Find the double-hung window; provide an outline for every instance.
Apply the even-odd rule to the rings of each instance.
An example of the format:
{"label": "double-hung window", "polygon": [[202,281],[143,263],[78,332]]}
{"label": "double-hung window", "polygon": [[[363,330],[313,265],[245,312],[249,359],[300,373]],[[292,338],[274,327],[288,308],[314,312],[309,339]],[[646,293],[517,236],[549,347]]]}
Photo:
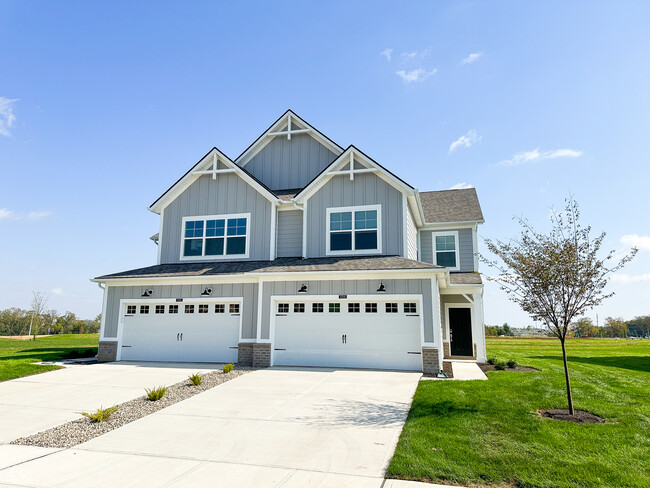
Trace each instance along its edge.
{"label": "double-hung window", "polygon": [[327,254],[369,254],[381,252],[381,205],[371,205],[370,206],[327,208]]}
{"label": "double-hung window", "polygon": [[229,215],[198,217],[184,217],[183,222],[183,234],[181,250],[181,259],[215,259],[248,257],[249,241],[250,213]]}
{"label": "double-hung window", "polygon": [[433,247],[435,263],[440,266],[444,266],[452,270],[459,270],[458,232],[455,231],[451,232],[433,232]]}

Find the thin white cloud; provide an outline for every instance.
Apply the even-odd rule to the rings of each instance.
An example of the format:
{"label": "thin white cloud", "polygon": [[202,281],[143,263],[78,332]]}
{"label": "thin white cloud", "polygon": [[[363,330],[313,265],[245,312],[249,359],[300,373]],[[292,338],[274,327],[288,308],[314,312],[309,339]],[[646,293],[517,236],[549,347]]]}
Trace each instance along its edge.
{"label": "thin white cloud", "polygon": [[537,148],[533,150],[521,152],[516,154],[510,159],[500,161],[497,165],[506,166],[516,166],[527,163],[560,158],[576,158],[581,156],[583,152],[579,150],[569,149],[560,149],[541,152]]}
{"label": "thin white cloud", "polygon": [[424,68],[419,68],[410,71],[402,70],[395,71],[398,76],[406,83],[419,82],[423,81],[431,76],[437,72],[437,68],[427,72]]}
{"label": "thin white cloud", "polygon": [[380,52],[380,56],[382,56],[386,57],[387,61],[390,62],[392,57],[392,54],[394,50],[391,48],[387,48]]}
{"label": "thin white cloud", "polygon": [[465,58],[461,61],[461,64],[469,64],[473,63],[477,61],[483,56],[483,52],[476,52],[470,54]]}
{"label": "thin white cloud", "polygon": [[482,139],[477,133],[475,129],[472,129],[465,134],[461,136],[456,140],[452,142],[449,148],[449,153],[451,153],[456,149],[460,147],[464,147],[468,148]]}
{"label": "thin white cloud", "polygon": [[40,220],[45,218],[52,214],[50,211],[31,211],[25,214],[18,213],[11,210],[7,208],[0,208],[0,220],[25,220],[23,219],[32,220]]}
{"label": "thin white cloud", "polygon": [[0,135],[8,137],[12,135],[9,131],[14,125],[16,118],[14,112],[13,104],[19,99],[11,99],[4,97],[0,97]]}
{"label": "thin white cloud", "polygon": [[647,273],[639,275],[619,274],[614,274],[611,281],[623,284],[628,284],[642,282],[646,281],[650,281],[650,273]]}
{"label": "thin white cloud", "polygon": [[64,295],[64,293],[63,289],[59,288],[55,288],[51,290],[51,292],[53,295],[57,295],[62,296]]}
{"label": "thin white cloud", "polygon": [[473,188],[475,187],[471,184],[464,182],[460,182],[462,183],[458,183],[449,188],[451,190],[462,189],[466,189]]}
{"label": "thin white cloud", "polygon": [[423,58],[429,56],[432,50],[430,47],[423,50],[419,51],[402,52],[400,55],[403,60],[408,60],[416,58]]}
{"label": "thin white cloud", "polygon": [[650,236],[642,236],[635,234],[628,234],[630,235],[625,235],[620,238],[620,242],[625,245],[638,248],[640,250],[650,250]]}

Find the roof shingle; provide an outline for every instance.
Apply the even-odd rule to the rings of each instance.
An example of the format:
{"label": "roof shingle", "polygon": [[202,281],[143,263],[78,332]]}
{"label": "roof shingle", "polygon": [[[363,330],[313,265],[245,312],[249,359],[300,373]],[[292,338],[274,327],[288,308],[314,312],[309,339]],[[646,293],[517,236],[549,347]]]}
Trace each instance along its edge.
{"label": "roof shingle", "polygon": [[439,191],[419,192],[426,223],[432,223],[459,222],[473,222],[477,221],[481,222],[484,220],[476,191],[473,187],[468,189],[446,190]]}

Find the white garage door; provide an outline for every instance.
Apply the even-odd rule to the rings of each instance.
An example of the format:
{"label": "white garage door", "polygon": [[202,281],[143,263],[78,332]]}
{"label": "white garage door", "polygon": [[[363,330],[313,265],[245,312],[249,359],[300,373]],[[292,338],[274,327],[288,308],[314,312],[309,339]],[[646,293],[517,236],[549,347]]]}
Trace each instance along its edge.
{"label": "white garage door", "polygon": [[240,322],[240,303],[163,303],[148,302],[126,305],[121,345],[121,360],[197,362],[237,362]]}
{"label": "white garage door", "polygon": [[283,301],[274,302],[275,325],[274,346],[274,364],[292,366],[316,366],[416,370],[421,370],[421,329],[419,301],[414,299],[399,300],[391,299],[381,300]]}

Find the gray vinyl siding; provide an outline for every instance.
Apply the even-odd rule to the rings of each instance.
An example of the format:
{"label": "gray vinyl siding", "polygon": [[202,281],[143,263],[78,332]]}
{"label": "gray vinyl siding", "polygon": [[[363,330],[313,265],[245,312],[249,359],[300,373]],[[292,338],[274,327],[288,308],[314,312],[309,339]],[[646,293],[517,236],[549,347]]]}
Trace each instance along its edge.
{"label": "gray vinyl siding", "polygon": [[298,257],[302,256],[303,211],[299,210],[293,210],[289,211],[280,211],[277,215],[277,257]]}
{"label": "gray vinyl siding", "polygon": [[[470,272],[474,271],[474,255],[472,229],[447,229],[443,230],[437,230],[434,232],[454,231],[458,231],[459,247],[459,255],[460,267],[459,271],[464,272]],[[433,257],[433,248],[432,231],[421,231],[420,236],[421,256],[420,260],[426,262],[435,264]]]}
{"label": "gray vinyl siding", "polygon": [[[303,283],[308,286],[308,292],[304,299],[314,300],[319,295],[335,295],[346,294],[350,296],[362,294],[367,295],[372,295],[376,293],[379,282],[375,280],[344,280],[322,281],[290,281],[266,282],[262,283],[262,313],[261,336],[262,340],[268,340],[270,333],[271,303],[271,296],[290,295],[295,295]],[[392,280],[382,280],[388,292],[377,296],[378,299],[385,299],[392,294],[422,294],[422,309],[424,325],[424,336],[426,342],[433,342],[434,334],[434,321],[432,315],[432,288],[430,279],[400,279]]]}
{"label": "gray vinyl siding", "polygon": [[308,134],[294,134],[290,141],[284,136],[276,136],[257,154],[245,165],[245,169],[271,189],[303,188],[317,175],[336,158],[336,155]]}
{"label": "gray vinyl siding", "polygon": [[[270,258],[270,232],[272,204],[258,191],[234,173],[218,175],[216,180],[208,175],[202,176],[189,187],[177,198],[164,209],[162,234],[160,239],[161,251],[161,264],[181,262],[180,256],[182,239],[182,218],[186,216],[198,216],[243,213],[251,213],[249,237],[249,260],[266,260]],[[192,262],[192,260],[182,260],[182,262]]]}
{"label": "gray vinyl siding", "polygon": [[307,200],[307,257],[321,257],[326,256],[327,223],[326,209],[332,207],[356,206],[381,204],[382,240],[382,255],[403,255],[403,213],[402,208],[403,202],[402,193],[374,174],[368,173],[356,174],[352,181],[345,175],[333,177],[313,195]]}
{"label": "gray vinyl siding", "polygon": [[118,325],[120,314],[120,299],[132,299],[145,302],[150,301],[155,304],[156,299],[175,298],[200,298],[201,292],[207,287],[213,288],[211,298],[224,297],[243,297],[242,316],[242,339],[255,339],[257,332],[256,325],[257,321],[258,283],[230,284],[213,284],[207,283],[199,285],[155,285],[146,287],[154,290],[150,299],[140,297],[145,287],[140,286],[108,286],[105,292],[107,296],[106,313],[103,338],[117,338]]}
{"label": "gray vinyl siding", "polygon": [[407,259],[418,260],[417,239],[417,228],[410,208],[407,204]]}

